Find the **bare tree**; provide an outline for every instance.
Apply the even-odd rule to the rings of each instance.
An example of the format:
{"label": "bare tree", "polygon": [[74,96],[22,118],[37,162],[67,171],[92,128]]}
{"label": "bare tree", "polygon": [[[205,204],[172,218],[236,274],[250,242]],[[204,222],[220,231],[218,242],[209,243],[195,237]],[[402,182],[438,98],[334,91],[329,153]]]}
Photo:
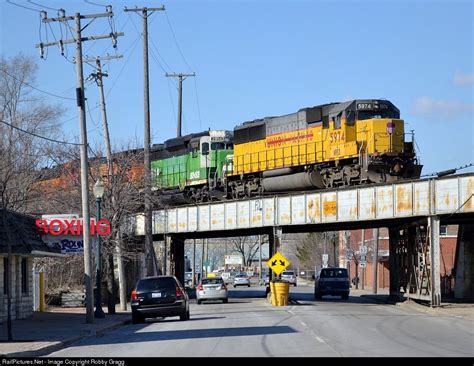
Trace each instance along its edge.
{"label": "bare tree", "polygon": [[[12,288],[11,284],[12,278],[11,268],[12,258],[12,247],[10,229],[7,223],[9,214],[7,210],[15,212],[28,212],[31,208],[30,204],[35,200],[34,183],[37,177],[37,172],[41,165],[49,163],[49,155],[55,148],[52,140],[57,136],[57,120],[62,114],[62,110],[59,106],[50,104],[36,92],[34,87],[37,68],[32,58],[21,55],[8,59],[0,56],[0,208],[2,212],[2,224],[8,237],[7,244],[8,262],[6,270],[8,280],[7,287],[7,328],[8,340],[12,340],[11,313]],[[38,138],[42,136],[47,138]]]}
{"label": "bare tree", "polygon": [[244,266],[248,267],[252,265],[252,262],[256,256],[258,252],[259,248],[259,240],[258,236],[248,236],[244,237],[237,237],[230,239],[231,246],[231,250],[240,254],[243,260]]}
{"label": "bare tree", "polygon": [[337,251],[337,232],[312,232],[314,233],[303,234],[298,241],[296,248],[296,256],[302,265],[307,268],[321,268],[323,265],[322,254],[328,254],[328,263],[334,266],[337,266],[338,249]]}
{"label": "bare tree", "polygon": [[[109,220],[111,224],[111,233],[102,239],[102,256],[107,292],[107,302],[109,313],[114,313],[117,288],[116,280],[114,274],[114,257],[119,251],[126,262],[134,262],[141,251],[140,246],[126,245],[124,239],[125,232],[121,229],[126,218],[143,210],[141,197],[143,185],[143,153],[141,149],[137,149],[137,144],[129,143],[119,147],[112,156],[113,166],[113,175],[109,175],[106,159],[102,157],[102,150],[93,151],[94,158],[90,159],[89,167],[90,183],[89,191],[92,191],[92,186],[98,179],[102,180],[105,187],[105,195],[102,199],[101,204],[102,210],[101,217]],[[62,157],[72,159],[52,168],[43,170],[39,179],[35,184],[42,197],[35,204],[39,212],[54,214],[60,212],[76,213],[80,211],[79,156],[76,151]],[[47,289],[53,293],[64,291],[81,285],[82,272],[71,268],[72,265],[81,268],[82,257],[72,253],[64,258],[49,258],[42,261],[47,276],[55,278]],[[91,207],[96,207],[95,199],[91,194],[90,199]],[[126,287],[123,285],[123,292],[126,293]],[[122,277],[122,283],[127,282]],[[64,160],[57,158],[58,162]],[[76,256],[75,260],[70,258]]]}

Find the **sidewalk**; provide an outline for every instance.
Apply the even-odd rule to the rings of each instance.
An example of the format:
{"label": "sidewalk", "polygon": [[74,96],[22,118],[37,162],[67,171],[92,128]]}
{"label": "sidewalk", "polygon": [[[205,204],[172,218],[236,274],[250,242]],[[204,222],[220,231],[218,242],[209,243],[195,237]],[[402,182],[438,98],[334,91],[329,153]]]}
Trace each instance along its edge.
{"label": "sidewalk", "polygon": [[[9,357],[36,357],[46,355],[65,347],[83,338],[98,335],[104,332],[121,326],[129,323],[131,319],[130,312],[122,312],[117,308],[117,313],[113,315],[106,314],[105,318],[101,319],[94,319],[94,324],[85,324],[85,308],[65,308],[55,307],[49,308],[47,312],[35,312],[33,316],[27,319],[12,321],[12,330],[14,342],[6,342],[7,336],[6,322],[0,325],[0,357],[4,356]],[[103,311],[107,311],[106,306]]]}
{"label": "sidewalk", "polygon": [[442,302],[440,307],[433,308],[426,302],[420,302],[407,298],[403,301],[394,303],[390,298],[388,289],[378,289],[378,293],[374,294],[369,290],[365,289],[365,290],[351,288],[351,294],[362,297],[365,297],[383,303],[393,304],[409,310],[421,312],[432,315],[463,317],[474,320],[474,303],[468,303]]}

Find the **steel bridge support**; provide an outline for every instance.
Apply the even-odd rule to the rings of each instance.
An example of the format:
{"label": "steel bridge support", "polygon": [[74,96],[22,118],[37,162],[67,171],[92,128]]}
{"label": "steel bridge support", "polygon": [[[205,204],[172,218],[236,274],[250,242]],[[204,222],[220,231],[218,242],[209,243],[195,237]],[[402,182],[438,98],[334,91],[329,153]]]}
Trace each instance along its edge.
{"label": "steel bridge support", "polygon": [[184,274],[185,270],[184,249],[184,240],[171,236],[170,255],[170,273],[176,277],[184,287]]}
{"label": "steel bridge support", "polygon": [[[269,258],[271,258],[274,254],[280,250],[281,246],[282,228],[280,227],[272,227],[272,231],[268,234],[269,238]],[[273,272],[269,270],[269,276],[270,282],[273,278]]]}
{"label": "steel bridge support", "polygon": [[429,240],[429,246],[431,258],[431,306],[436,307],[441,305],[441,289],[440,266],[440,242],[439,238],[440,228],[440,220],[439,216],[428,216]]}
{"label": "steel bridge support", "polygon": [[399,301],[403,296],[409,298],[426,301],[429,301],[432,307],[440,306],[441,300],[440,257],[440,242],[439,238],[440,220],[438,216],[431,216],[427,218],[427,223],[423,222],[419,222],[409,225],[389,228],[390,243],[389,244],[390,256],[389,260],[390,266],[390,296],[395,301]]}

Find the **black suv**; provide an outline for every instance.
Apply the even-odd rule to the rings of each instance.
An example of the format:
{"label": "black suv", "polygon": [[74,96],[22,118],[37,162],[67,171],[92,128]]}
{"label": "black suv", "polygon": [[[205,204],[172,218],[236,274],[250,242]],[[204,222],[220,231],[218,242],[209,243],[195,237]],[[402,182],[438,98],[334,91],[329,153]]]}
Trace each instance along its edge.
{"label": "black suv", "polygon": [[136,286],[131,295],[132,321],[134,324],[142,322],[148,317],[159,317],[180,316],[180,320],[187,320],[190,318],[189,309],[189,301],[188,296],[183,287],[176,277],[172,276],[157,276],[144,278],[138,281]]}
{"label": "black suv", "polygon": [[345,268],[324,268],[319,271],[315,278],[314,299],[322,299],[322,296],[327,295],[340,296],[344,299],[349,299],[350,286],[347,269]]}

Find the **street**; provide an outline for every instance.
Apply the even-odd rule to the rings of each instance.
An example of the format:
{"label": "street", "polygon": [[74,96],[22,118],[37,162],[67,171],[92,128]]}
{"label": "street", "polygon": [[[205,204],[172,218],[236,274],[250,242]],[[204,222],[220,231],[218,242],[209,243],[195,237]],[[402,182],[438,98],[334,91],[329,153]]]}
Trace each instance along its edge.
{"label": "street", "polygon": [[290,288],[290,298],[298,301],[287,307],[273,307],[263,298],[264,287],[230,289],[230,303],[210,302],[199,305],[191,299],[191,321],[179,321],[178,317],[162,319],[148,319],[145,324],[129,325],[117,329],[98,337],[90,337],[70,347],[48,355],[54,357],[187,357],[291,356],[295,357],[312,356],[320,357],[375,356],[407,357],[414,356],[472,357],[474,353],[474,330],[473,317],[462,317],[431,315],[403,306],[397,306],[378,303],[368,298],[351,294],[348,302],[335,297],[326,297],[321,301],[314,301],[312,297],[313,286],[299,286]]}

